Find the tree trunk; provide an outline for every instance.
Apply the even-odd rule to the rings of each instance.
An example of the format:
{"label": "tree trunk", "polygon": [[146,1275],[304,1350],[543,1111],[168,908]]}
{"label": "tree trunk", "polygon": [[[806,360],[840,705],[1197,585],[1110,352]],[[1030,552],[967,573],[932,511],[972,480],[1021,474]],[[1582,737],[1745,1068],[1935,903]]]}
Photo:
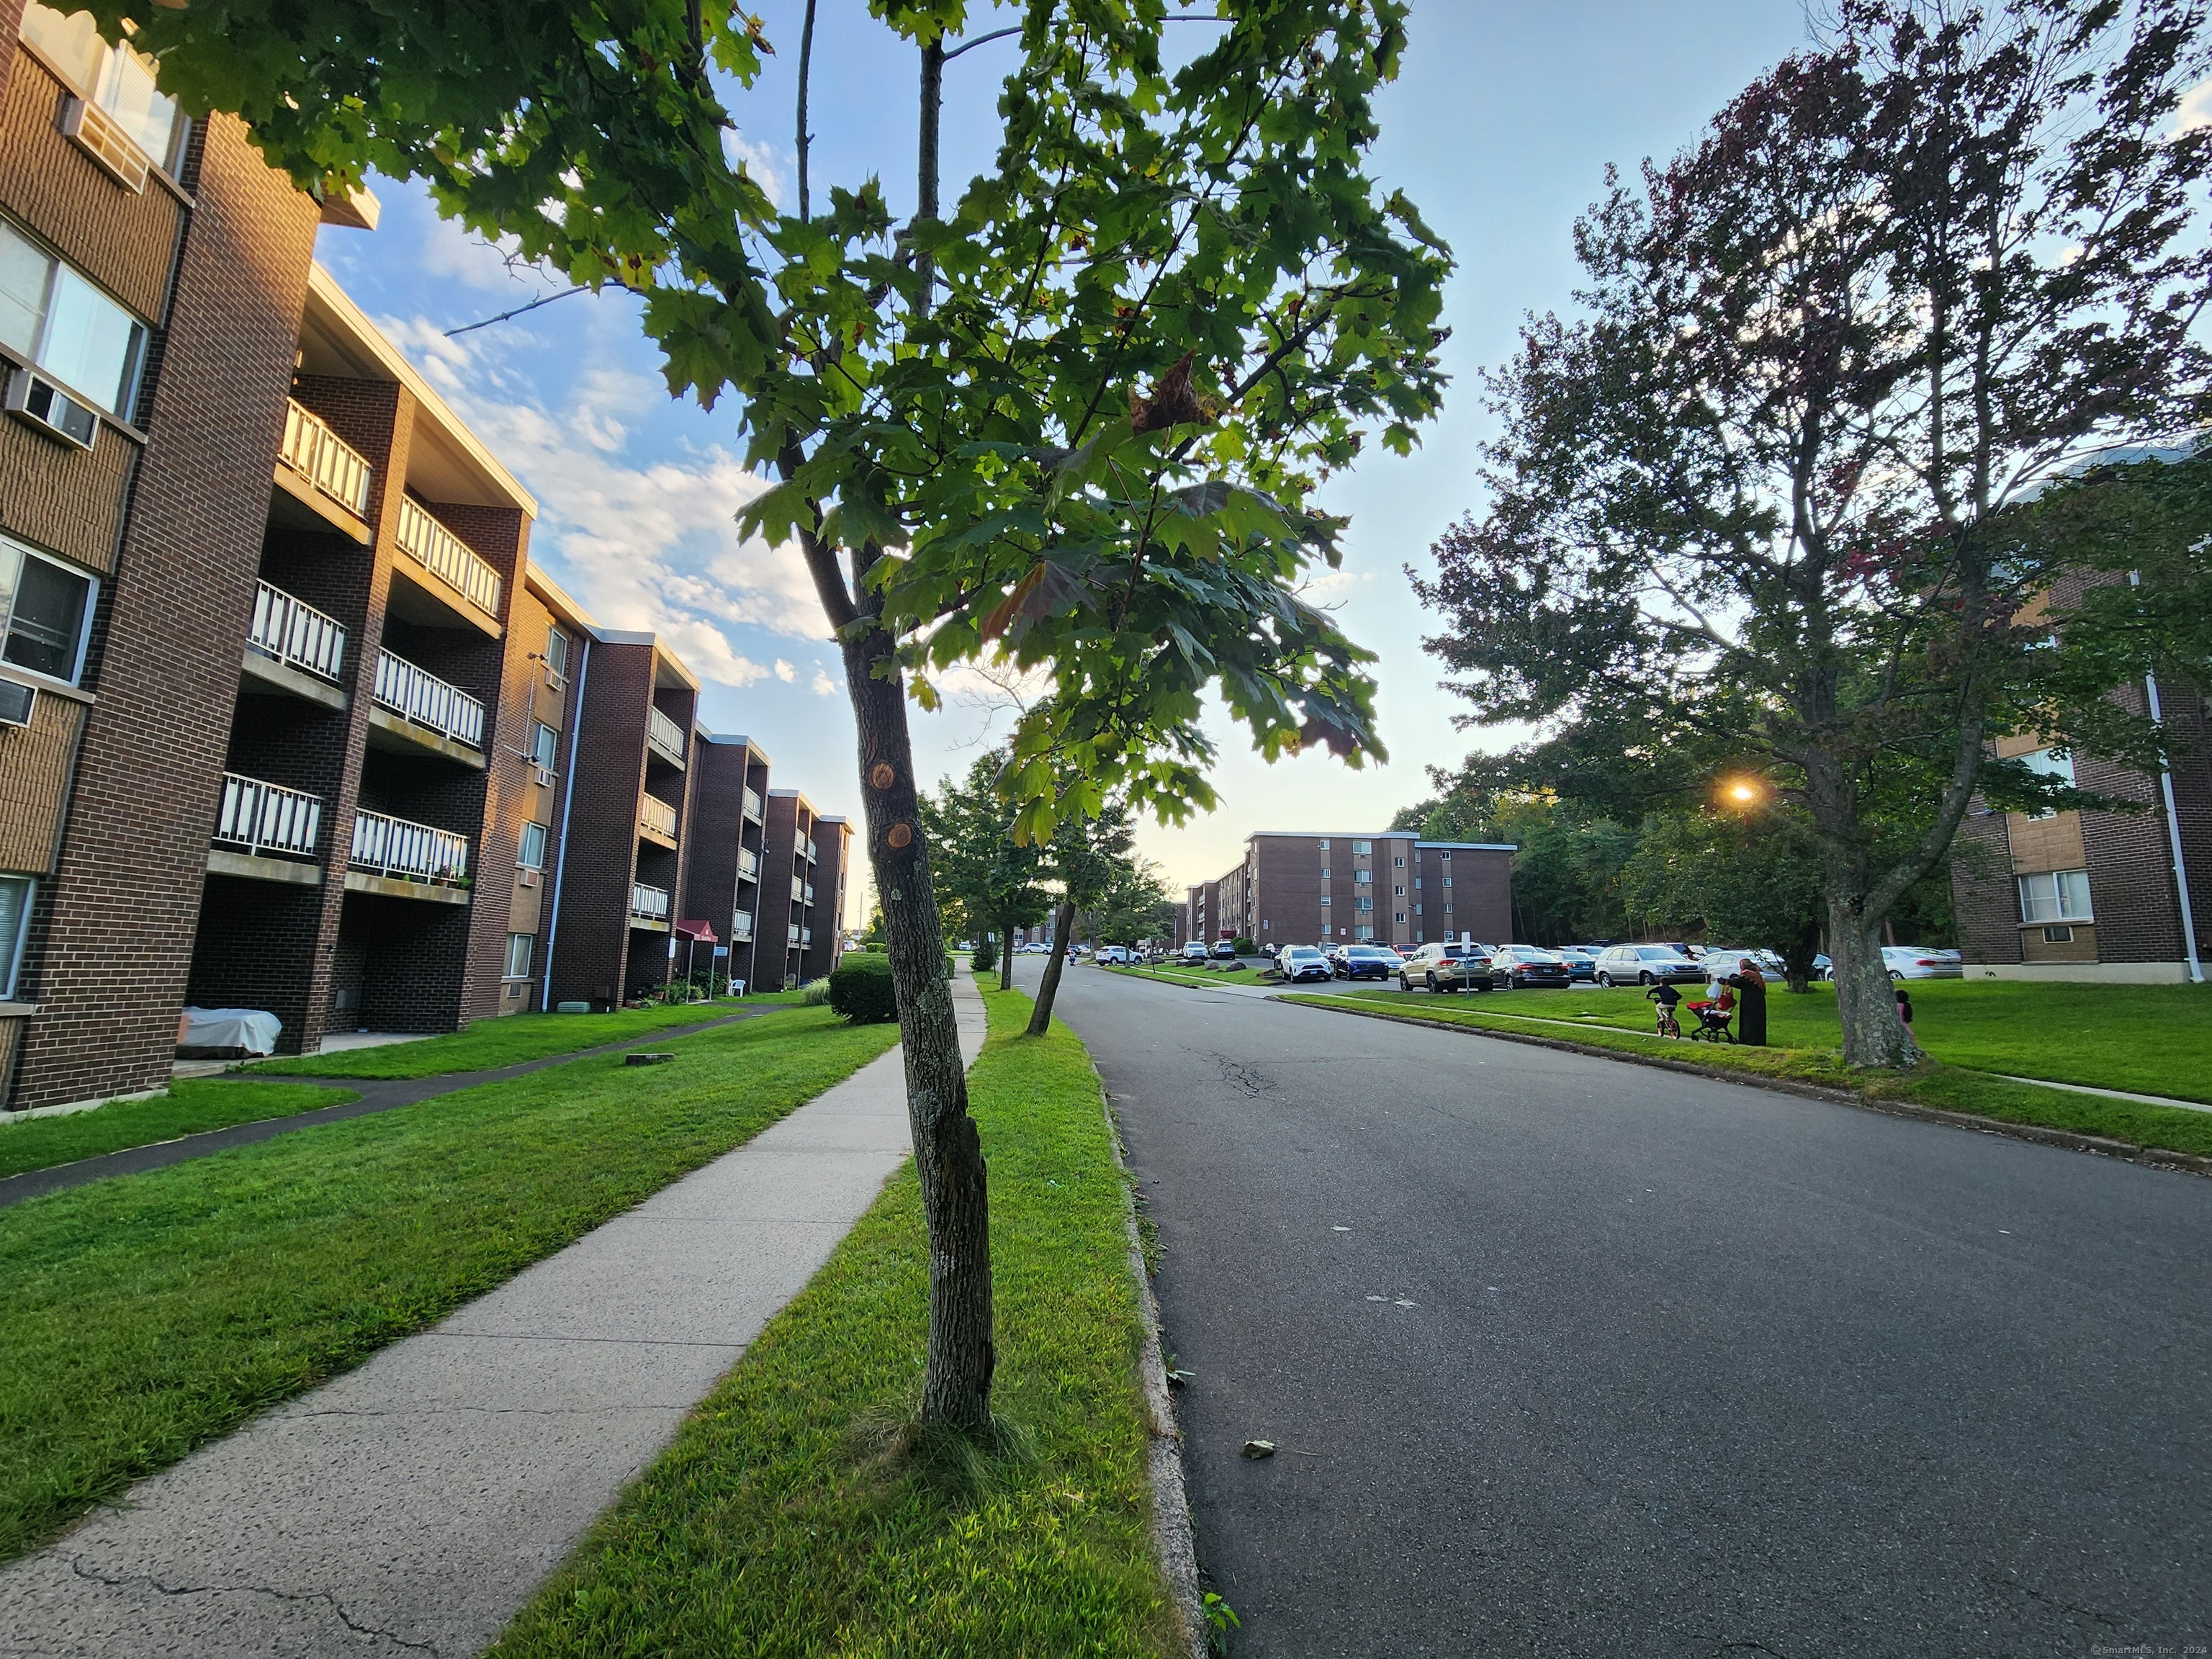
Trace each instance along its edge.
{"label": "tree trunk", "polygon": [[1055,912],[1054,947],[1045,969],[1027,1030],[1029,1036],[1043,1036],[1048,1030],[1073,932],[1076,908],[1073,900],[1064,901]]}
{"label": "tree trunk", "polygon": [[900,1025],[912,1138],[924,1204],[930,1263],[929,1328],[921,1420],[977,1434],[988,1427],[995,1358],[986,1165],[969,1108],[957,1022],[945,972],[941,927],[918,810],[902,677],[890,665],[890,641],[882,629],[870,627],[842,644],[849,697],[855,714],[869,854],[882,908]]}
{"label": "tree trunk", "polygon": [[1005,939],[1005,947],[1002,951],[1000,963],[1000,989],[1003,991],[1012,989],[1012,957],[1014,952],[1014,926],[1002,921],[1000,930]]}
{"label": "tree trunk", "polygon": [[1881,952],[1881,921],[1866,921],[1852,900],[1831,899],[1829,934],[1833,976],[1845,1061],[1855,1066],[1910,1067],[1924,1056],[1904,1028],[1897,1009],[1894,993]]}

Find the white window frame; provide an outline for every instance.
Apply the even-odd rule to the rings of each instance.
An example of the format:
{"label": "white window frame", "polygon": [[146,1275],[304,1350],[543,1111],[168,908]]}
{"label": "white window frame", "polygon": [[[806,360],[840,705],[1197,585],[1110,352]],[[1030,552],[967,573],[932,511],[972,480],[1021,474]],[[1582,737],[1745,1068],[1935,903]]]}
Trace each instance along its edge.
{"label": "white window frame", "polygon": [[1322,895],[1319,899],[1319,905],[1322,908],[1329,908],[1332,904],[1332,897],[1328,895]]}
{"label": "white window frame", "polygon": [[68,675],[56,675],[5,659],[7,641],[13,631],[15,597],[21,589],[20,568],[4,610],[0,610],[0,676],[27,676],[33,683],[76,687],[81,683],[101,588],[100,577],[61,559],[47,554],[15,538],[0,535],[0,560],[11,550],[21,555],[25,561],[36,560],[86,583],[86,596]]}
{"label": "white window frame", "polygon": [[[531,978],[532,964],[534,955],[535,934],[511,933],[507,935],[507,947],[502,977],[503,981],[526,981]],[[518,969],[516,960],[518,941],[521,945],[522,965]]]}
{"label": "white window frame", "polygon": [[[113,105],[117,60],[126,52],[150,71],[151,60],[133,48],[101,42],[101,63],[95,86],[80,84],[72,67],[56,61],[49,48],[29,38],[27,26],[19,34],[42,64],[86,103],[100,107],[120,127],[124,118]],[[164,154],[156,155],[145,149],[136,133],[125,130],[133,146],[145,155],[152,165],[174,181],[190,137],[192,123],[174,96],[161,93],[156,83],[155,94],[166,100],[172,112],[171,130]],[[45,8],[64,18],[73,14],[63,6]],[[26,5],[23,21],[26,27],[32,22],[32,7]]]}
{"label": "white window frame", "polygon": [[30,921],[35,905],[38,883],[36,877],[27,874],[0,875],[0,883],[20,883],[22,889],[21,908],[12,938],[0,938],[0,947],[7,950],[5,959],[0,959],[0,1001],[12,1001],[15,1000]]}
{"label": "white window frame", "polygon": [[1353,881],[1356,885],[1364,885],[1371,884],[1371,872],[1362,870],[1354,872]]}
{"label": "white window frame", "polygon": [[[2094,922],[2087,869],[2027,872],[2015,877],[2022,926],[2039,926]],[[2081,908],[2069,908],[2069,890],[2078,889]],[[2033,890],[2030,884],[2048,884],[2045,890]]]}
{"label": "white window frame", "polygon": [[1352,851],[1355,857],[1371,856],[1371,842],[1355,840],[1352,843]]}
{"label": "white window frame", "polygon": [[[8,354],[29,364],[33,371],[108,421],[132,422],[152,331],[150,325],[27,227],[11,218],[0,218],[7,234],[15,236],[47,261],[37,336],[27,347],[7,347]],[[136,332],[118,386],[105,396],[61,375],[47,366],[55,321],[55,295],[64,271],[130,320]]]}
{"label": "white window frame", "polygon": [[[560,732],[542,720],[532,720],[532,747],[529,757],[532,763],[550,772],[555,769],[558,756]],[[550,750],[550,756],[541,759],[538,753],[542,745]],[[540,734],[546,734],[552,739],[549,744],[541,744]]]}
{"label": "white window frame", "polygon": [[[550,825],[532,820],[527,820],[523,826],[518,842],[517,859],[518,867],[542,872],[545,866],[545,854],[550,838]],[[529,851],[532,833],[534,830],[537,833],[537,855],[533,861]]]}
{"label": "white window frame", "polygon": [[1449,890],[1452,885],[1452,877],[1447,874],[1442,877],[1442,885]]}
{"label": "white window frame", "polygon": [[[556,690],[564,690],[567,684],[567,670],[573,643],[565,631],[558,628],[550,628],[544,655],[547,684]],[[555,661],[558,642],[558,664]]]}

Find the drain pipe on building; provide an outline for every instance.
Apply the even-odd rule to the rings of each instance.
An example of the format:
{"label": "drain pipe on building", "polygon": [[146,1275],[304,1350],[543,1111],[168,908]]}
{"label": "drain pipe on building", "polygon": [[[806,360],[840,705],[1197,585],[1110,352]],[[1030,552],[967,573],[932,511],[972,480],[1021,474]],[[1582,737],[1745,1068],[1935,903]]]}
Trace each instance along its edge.
{"label": "drain pipe on building", "polygon": [[559,851],[556,855],[544,953],[542,1012],[554,1012],[551,988],[571,811],[592,637],[587,628],[579,630],[583,647],[578,671],[574,711],[568,736],[570,754],[562,790]]}
{"label": "drain pipe on building", "polygon": [[[2160,780],[2186,960],[2188,983],[2205,983],[2178,817],[2170,765],[2161,764]],[[2154,722],[2162,721],[2160,696],[2154,673],[2147,672],[2145,679],[2148,714]],[[2140,572],[2130,572],[2130,585],[2140,586]]]}

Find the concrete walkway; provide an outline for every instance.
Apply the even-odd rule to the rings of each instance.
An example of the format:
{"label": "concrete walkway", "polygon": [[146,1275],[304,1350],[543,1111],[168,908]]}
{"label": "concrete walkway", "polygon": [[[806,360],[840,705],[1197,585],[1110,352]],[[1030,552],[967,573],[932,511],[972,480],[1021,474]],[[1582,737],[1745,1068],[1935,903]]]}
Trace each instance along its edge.
{"label": "concrete walkway", "polygon": [[[417,1336],[133,1488],[125,1506],[99,1510],[58,1544],[0,1571],[0,1655],[309,1658],[428,1653],[455,1659],[486,1647],[625,1485],[653,1459],[770,1317],[805,1285],[909,1153],[902,1061],[896,1049],[742,1146]],[[963,1050],[971,1063],[985,1034],[982,1000],[964,974],[954,981]]]}

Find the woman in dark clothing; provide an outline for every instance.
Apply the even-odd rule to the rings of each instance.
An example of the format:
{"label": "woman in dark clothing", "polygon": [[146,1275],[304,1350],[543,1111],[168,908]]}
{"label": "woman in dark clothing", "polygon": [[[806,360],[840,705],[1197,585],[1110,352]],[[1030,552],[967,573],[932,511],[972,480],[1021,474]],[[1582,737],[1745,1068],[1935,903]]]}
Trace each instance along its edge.
{"label": "woman in dark clothing", "polygon": [[1741,959],[1738,973],[1728,981],[1738,992],[1737,1041],[1746,1045],[1765,1046],[1767,1042],[1765,993],[1764,976],[1753,959]]}

